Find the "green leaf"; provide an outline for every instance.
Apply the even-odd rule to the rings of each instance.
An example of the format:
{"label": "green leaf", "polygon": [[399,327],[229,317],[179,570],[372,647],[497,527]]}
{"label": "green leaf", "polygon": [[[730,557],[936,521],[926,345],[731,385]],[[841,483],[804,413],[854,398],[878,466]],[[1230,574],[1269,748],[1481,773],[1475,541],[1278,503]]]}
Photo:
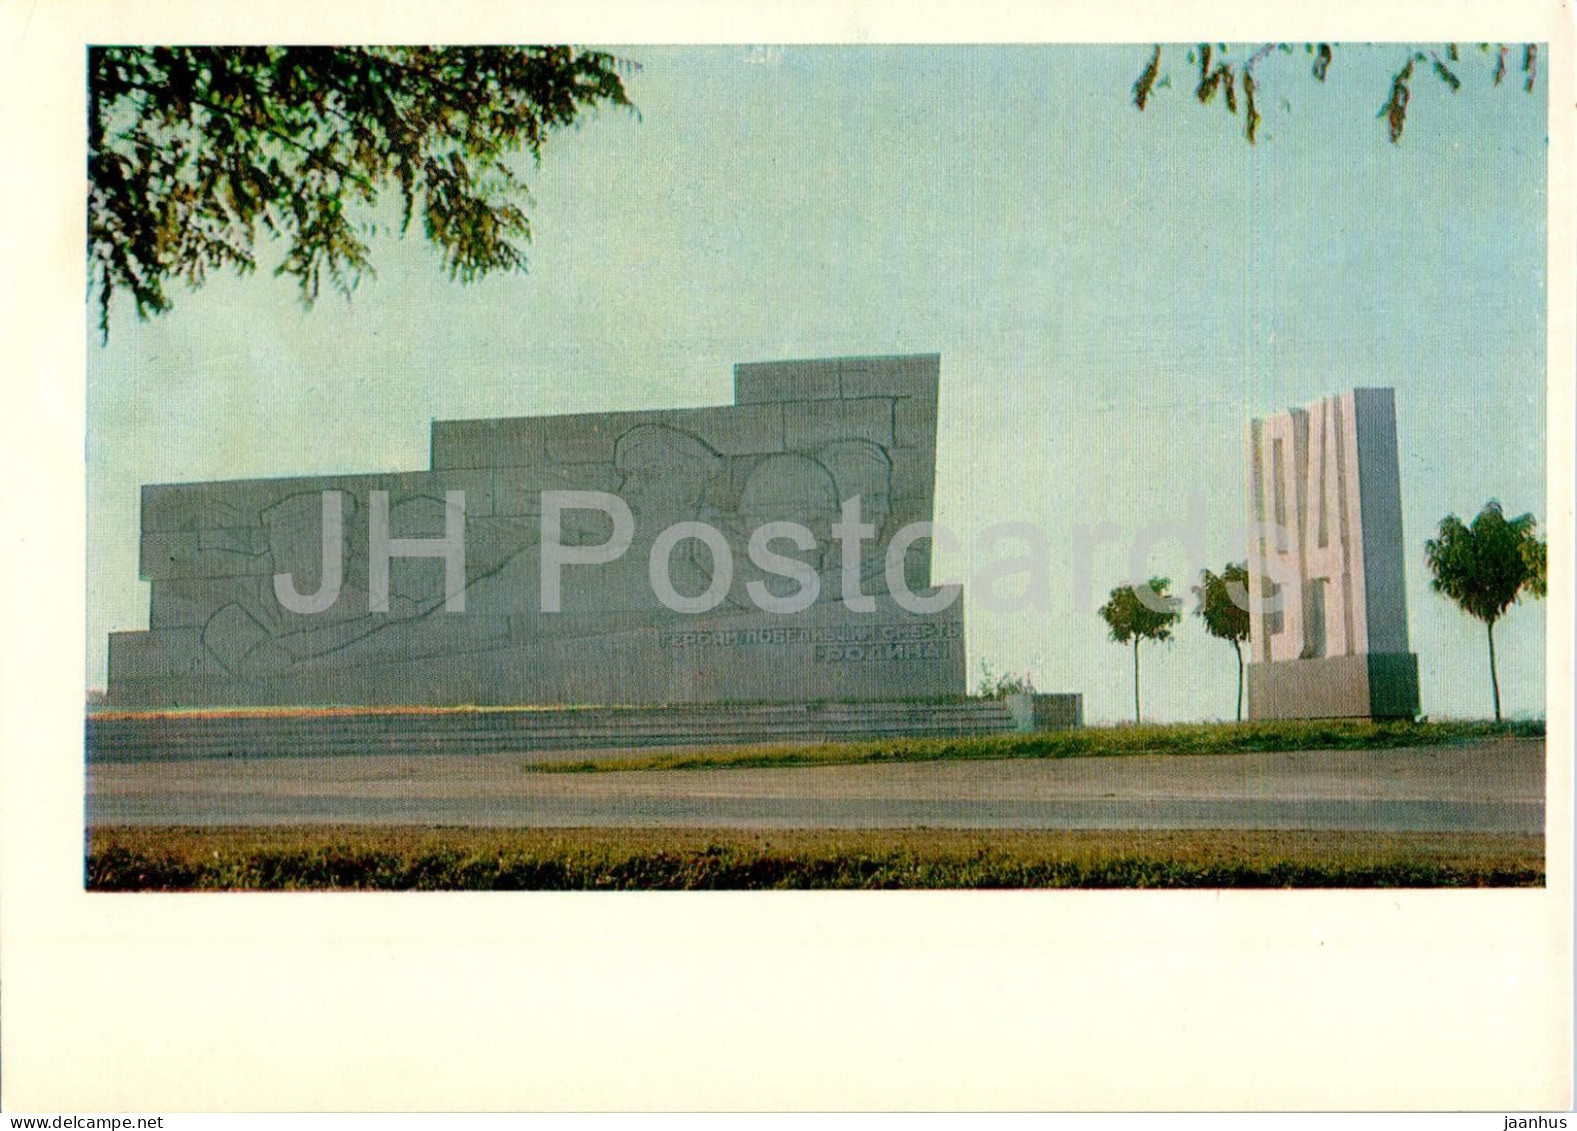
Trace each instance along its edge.
{"label": "green leaf", "polygon": [[1318,53],[1312,68],[1312,73],[1317,80],[1323,83],[1326,79],[1329,66],[1332,59],[1332,50],[1329,44],[1321,42],[1318,46]]}
{"label": "green leaf", "polygon": [[1135,106],[1142,112],[1145,108],[1156,81],[1159,70],[1161,51],[1160,45],[1156,45],[1148,64],[1133,87],[1133,98]]}

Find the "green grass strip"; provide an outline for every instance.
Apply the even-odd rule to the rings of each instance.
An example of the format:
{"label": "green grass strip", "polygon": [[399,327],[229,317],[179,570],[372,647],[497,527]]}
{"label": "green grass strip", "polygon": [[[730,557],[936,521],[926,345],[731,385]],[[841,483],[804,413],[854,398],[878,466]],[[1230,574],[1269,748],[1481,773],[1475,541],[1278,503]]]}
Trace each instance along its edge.
{"label": "green grass strip", "polygon": [[186,829],[95,829],[86,856],[86,886],[93,891],[419,891],[651,891],[796,889],[1263,888],[1411,888],[1542,886],[1545,879],[1543,837],[1506,834],[1364,833],[1285,830],[804,830],[638,829],[514,830],[347,828]]}
{"label": "green grass strip", "polygon": [[530,761],[524,768],[540,773],[588,773],[902,763],[954,760],[1030,759],[1171,754],[1179,755],[1322,750],[1365,750],[1457,744],[1496,738],[1543,738],[1543,720],[1501,723],[1471,721],[1383,722],[1331,721],[1109,726],[1018,734],[939,738],[903,738],[781,746],[723,747],[588,759]]}

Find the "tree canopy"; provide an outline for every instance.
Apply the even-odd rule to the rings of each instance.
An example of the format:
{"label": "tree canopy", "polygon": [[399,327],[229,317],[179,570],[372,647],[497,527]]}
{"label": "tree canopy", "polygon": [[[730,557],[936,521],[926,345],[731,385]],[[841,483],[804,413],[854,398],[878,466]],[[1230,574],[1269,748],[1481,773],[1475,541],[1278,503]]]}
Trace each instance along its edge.
{"label": "tree canopy", "polygon": [[1491,500],[1468,526],[1452,513],[1441,520],[1436,538],[1425,542],[1426,559],[1432,578],[1430,586],[1486,625],[1496,721],[1501,719],[1500,696],[1495,661],[1493,625],[1524,594],[1537,599],[1545,594],[1546,544],[1537,538],[1537,525],[1531,513],[1507,519],[1499,502]]}
{"label": "tree canopy", "polygon": [[605,53],[561,46],[523,47],[94,47],[88,55],[88,253],[90,286],[97,292],[100,331],[107,337],[112,298],[124,289],[142,318],[170,309],[169,280],[201,285],[213,268],[254,271],[259,231],[287,243],[276,274],[293,277],[309,306],[325,283],[347,295],[371,268],[368,240],[377,230],[374,208],[385,189],[398,193],[404,232],[417,214],[449,277],[465,282],[497,270],[523,270],[531,229],[524,208],[530,194],[512,160],[521,152],[538,161],[548,135],[602,103],[629,107],[621,75],[629,66]]}
{"label": "tree canopy", "polygon": [[1437,536],[1424,544],[1434,590],[1448,597],[1472,616],[1486,623],[1492,623],[1526,592],[1532,596],[1543,595],[1543,565],[1536,574],[1530,567],[1530,557],[1542,564],[1544,558],[1543,545],[1537,538],[1537,525],[1531,513],[1507,520],[1499,501],[1490,501],[1468,527],[1454,513],[1441,520]]}
{"label": "tree canopy", "polygon": [[[1115,643],[1126,643],[1140,639],[1163,641],[1171,639],[1172,628],[1181,618],[1178,599],[1169,595],[1170,580],[1166,578],[1153,578],[1143,585],[1122,585],[1112,589],[1107,603],[1097,611],[1108,626],[1110,637]],[[1140,588],[1149,590],[1148,594],[1138,593]]]}
{"label": "tree canopy", "polygon": [[1169,595],[1170,579],[1156,577],[1141,585],[1122,585],[1112,590],[1106,603],[1097,612],[1107,624],[1111,640],[1118,643],[1131,643],[1133,650],[1135,707],[1135,722],[1140,719],[1139,672],[1138,648],[1141,640],[1167,641],[1171,639],[1173,626],[1181,619],[1180,600]]}
{"label": "tree canopy", "polygon": [[[1234,49],[1230,44],[1203,44],[1170,48],[1183,51],[1187,68],[1198,76],[1192,93],[1200,104],[1209,104],[1221,93],[1221,102],[1232,116],[1238,114],[1241,99],[1245,140],[1255,145],[1262,120],[1263,78],[1257,70],[1269,57],[1296,54],[1301,46],[1313,81],[1325,84],[1338,48],[1328,43],[1260,43]],[[1431,47],[1397,44],[1398,65],[1376,117],[1385,121],[1391,143],[1399,145],[1405,127],[1414,79],[1418,73],[1431,74],[1453,95],[1461,89],[1467,64],[1464,51],[1454,43]],[[1477,52],[1488,60],[1490,86],[1502,87],[1516,61],[1520,61],[1520,85],[1531,94],[1539,74],[1539,45],[1480,44]],[[1163,73],[1164,46],[1156,43],[1132,90],[1134,105],[1143,112],[1154,91],[1171,85],[1170,75]]]}
{"label": "tree canopy", "polygon": [[1545,598],[1547,590],[1547,543],[1531,538],[1524,540],[1521,546],[1521,554],[1528,574],[1522,588],[1533,598]]}
{"label": "tree canopy", "polygon": [[1238,669],[1237,718],[1241,722],[1244,672],[1241,645],[1250,636],[1250,618],[1246,603],[1249,581],[1246,563],[1229,563],[1219,575],[1207,569],[1201,571],[1199,584],[1192,589],[1197,603],[1194,613],[1202,619],[1210,635],[1231,642],[1237,657]]}
{"label": "tree canopy", "polygon": [[1248,639],[1250,628],[1249,612],[1236,595],[1240,590],[1246,599],[1249,578],[1245,563],[1229,563],[1219,575],[1207,569],[1201,571],[1199,584],[1192,589],[1197,602],[1195,614],[1203,620],[1207,630],[1211,635],[1224,640],[1241,642]]}

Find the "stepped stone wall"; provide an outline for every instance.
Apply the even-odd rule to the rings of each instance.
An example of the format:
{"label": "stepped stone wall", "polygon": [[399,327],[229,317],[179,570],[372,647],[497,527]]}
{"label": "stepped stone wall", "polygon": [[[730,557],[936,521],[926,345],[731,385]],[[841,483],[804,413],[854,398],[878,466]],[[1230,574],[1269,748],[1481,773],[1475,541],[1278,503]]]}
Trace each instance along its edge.
{"label": "stepped stone wall", "polygon": [[[930,542],[918,539],[896,560],[905,590],[953,600],[937,611],[909,612],[891,596],[886,551],[899,528],[932,518],[940,358],[924,355],[737,365],[734,404],[707,408],[434,422],[430,471],[149,485],[142,490],[140,575],[150,586],[149,628],[110,638],[108,702],[121,707],[642,703],[891,699],[962,695],[965,685],[963,614],[956,586],[932,591]],[[543,611],[544,491],[603,491],[621,500],[633,518],[633,539],[624,555],[605,564],[564,566],[559,610]],[[813,549],[772,548],[802,563],[820,584],[818,600],[800,613],[768,613],[749,598],[752,580],[780,598],[796,591],[793,581],[754,568],[747,547],[754,529],[784,519],[802,524],[816,536]],[[649,572],[661,531],[679,522],[704,524],[720,532],[734,572],[721,586],[717,552],[693,537],[670,549],[667,573],[675,590],[687,599],[722,598],[706,612],[673,612],[656,597]],[[558,544],[587,551],[608,543],[618,522],[609,512],[589,507],[563,510]],[[830,528],[855,497],[874,532],[849,579]],[[325,607],[302,613],[280,598],[282,577],[296,595],[325,594]],[[839,599],[847,581],[874,600],[872,610],[852,612]],[[373,550],[377,528],[404,546],[380,565]],[[326,534],[332,502],[343,526],[337,546]],[[421,543],[429,556],[405,556]]]}
{"label": "stepped stone wall", "polygon": [[[943,702],[870,702],[688,705],[653,707],[439,710],[367,709],[287,713],[260,711],[174,713],[112,712],[89,715],[86,736],[89,761],[104,762],[216,758],[518,754],[528,757],[555,752],[725,744],[817,742],[879,737],[926,737],[993,734],[1025,729],[1005,701],[962,699]],[[1036,729],[1060,729],[1078,725],[1083,715],[1080,695],[1035,696]]]}

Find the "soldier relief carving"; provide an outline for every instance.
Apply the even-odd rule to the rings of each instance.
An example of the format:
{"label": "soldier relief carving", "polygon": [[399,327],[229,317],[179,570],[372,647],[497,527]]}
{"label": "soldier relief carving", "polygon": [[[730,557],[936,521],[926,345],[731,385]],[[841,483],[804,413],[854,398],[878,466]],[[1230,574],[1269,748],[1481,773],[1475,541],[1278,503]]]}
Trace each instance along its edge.
{"label": "soldier relief carving", "polygon": [[[243,685],[287,676],[430,666],[500,652],[548,655],[555,642],[596,650],[643,631],[672,633],[678,614],[701,613],[746,627],[764,626],[773,612],[825,618],[858,614],[924,616],[903,600],[929,589],[930,549],[925,534],[905,538],[894,570],[887,549],[902,526],[931,519],[937,366],[932,358],[860,364],[858,396],[809,398],[792,362],[767,367],[739,404],[703,409],[435,424],[434,467],[428,472],[156,487],[144,496],[143,573],[153,585],[150,630],[112,637],[112,682],[131,689],[148,680],[217,679]],[[956,624],[934,638],[958,639]]]}

